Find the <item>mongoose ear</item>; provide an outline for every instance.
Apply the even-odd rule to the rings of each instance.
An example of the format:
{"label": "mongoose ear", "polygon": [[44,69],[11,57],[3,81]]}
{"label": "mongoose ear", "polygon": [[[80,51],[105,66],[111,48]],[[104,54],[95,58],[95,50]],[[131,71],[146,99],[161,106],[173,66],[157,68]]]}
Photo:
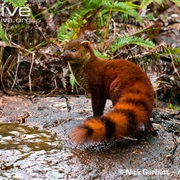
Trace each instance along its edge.
{"label": "mongoose ear", "polygon": [[88,41],[82,41],[80,44],[84,46],[86,48],[90,48],[91,46],[90,47],[90,42]]}

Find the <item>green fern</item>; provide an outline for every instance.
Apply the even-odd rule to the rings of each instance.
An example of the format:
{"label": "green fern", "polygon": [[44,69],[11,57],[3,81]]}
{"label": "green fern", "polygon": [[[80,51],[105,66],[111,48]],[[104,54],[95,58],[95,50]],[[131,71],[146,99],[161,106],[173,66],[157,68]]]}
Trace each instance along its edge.
{"label": "green fern", "polygon": [[[140,7],[130,2],[113,2],[110,0],[93,0],[87,1],[89,0],[83,0],[84,4],[79,9],[74,11],[64,25],[61,26],[58,31],[58,38],[63,41],[65,40],[76,39],[78,33],[81,29],[83,27],[88,24],[88,19],[92,17],[94,18],[98,27],[105,25],[107,22],[107,20],[109,12],[114,12],[124,14],[131,16],[135,18],[142,23],[142,19],[139,14],[136,10]],[[103,21],[106,23],[101,23]]]}
{"label": "green fern", "polygon": [[84,4],[85,4],[86,8],[91,9],[91,8],[94,9],[98,8],[101,4],[102,6],[102,3],[106,2],[106,0],[83,0]]}
{"label": "green fern", "polygon": [[87,14],[89,11],[87,9],[83,8],[79,8],[79,9],[73,12],[70,17],[68,21],[64,22],[66,23],[60,27],[58,31],[58,38],[61,40],[66,40],[75,39],[77,38],[77,34],[80,30],[80,28],[84,26],[86,23],[86,22],[85,18]]}
{"label": "green fern", "polygon": [[120,39],[120,37],[119,39],[118,37],[110,47],[110,52],[113,53],[115,52],[120,48],[126,45],[132,44],[136,44],[143,47],[152,48],[154,47],[154,45],[151,41],[147,40],[143,40],[142,38],[136,37],[130,37],[126,36]]}
{"label": "green fern", "polygon": [[141,19],[140,15],[135,9],[139,8],[140,7],[136,5],[129,2],[115,2],[112,7],[112,11],[116,11],[121,12],[125,14],[129,14],[127,15],[131,16],[135,18],[140,22],[142,22],[142,17]]}
{"label": "green fern", "polygon": [[[164,0],[143,0],[140,6],[141,9],[145,9],[147,6],[153,2],[158,3],[156,4],[162,5],[164,2]],[[170,0],[173,2],[178,6],[180,6],[180,0]]]}
{"label": "green fern", "polygon": [[[84,0],[83,2],[84,2],[83,6],[73,12],[70,17],[69,20],[66,21],[65,24],[60,27],[58,31],[58,38],[61,40],[65,40],[76,39],[77,37],[77,35],[81,28],[86,25],[87,21],[88,18],[92,17],[95,10],[99,8],[102,4],[104,0],[99,0],[93,1]],[[105,0],[106,1],[108,0]]]}
{"label": "green fern", "polygon": [[25,5],[27,2],[27,0],[14,0],[16,1],[12,0],[4,0],[4,2],[6,2],[10,4],[14,7],[18,7],[19,8],[25,6]]}

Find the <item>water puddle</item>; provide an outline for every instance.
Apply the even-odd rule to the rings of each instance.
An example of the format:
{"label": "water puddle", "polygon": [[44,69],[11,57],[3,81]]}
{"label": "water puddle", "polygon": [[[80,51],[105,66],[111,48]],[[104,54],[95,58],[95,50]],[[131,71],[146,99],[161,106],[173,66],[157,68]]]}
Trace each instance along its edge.
{"label": "water puddle", "polygon": [[0,179],[15,179],[42,178],[47,177],[45,178],[51,179],[58,178],[62,176],[64,171],[64,168],[56,166],[61,166],[63,161],[64,155],[70,156],[66,151],[62,149],[61,141],[54,136],[50,133],[45,131],[41,131],[36,128],[29,127],[24,125],[20,125],[16,123],[17,124],[0,124]]}
{"label": "water puddle", "polygon": [[59,148],[59,143],[54,136],[53,136],[48,132],[44,131],[40,131],[36,128],[32,128],[24,125],[20,125],[16,123],[12,124],[8,123],[10,124],[0,124],[0,149],[9,150],[13,149],[18,150],[25,153],[32,151],[46,150],[47,151],[52,149]]}

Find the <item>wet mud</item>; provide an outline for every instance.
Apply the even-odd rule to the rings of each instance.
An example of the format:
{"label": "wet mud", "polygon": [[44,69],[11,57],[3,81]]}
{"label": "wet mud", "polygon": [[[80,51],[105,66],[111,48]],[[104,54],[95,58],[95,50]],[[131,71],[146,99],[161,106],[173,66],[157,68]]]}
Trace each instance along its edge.
{"label": "wet mud", "polygon": [[[107,142],[96,144],[86,144],[82,146],[76,146],[70,142],[69,136],[71,129],[78,124],[84,119],[92,115],[90,100],[84,96],[78,97],[68,97],[68,107],[66,99],[58,97],[38,97],[30,98],[18,96],[8,96],[2,95],[0,99],[0,179],[90,179],[143,179],[179,179],[180,175],[180,150],[179,124],[180,116],[178,111],[171,110],[160,108],[158,112],[154,113],[153,119],[153,125],[158,131],[158,136],[154,137],[143,133],[139,135],[138,140],[133,139],[113,142]],[[25,119],[25,124],[19,124],[18,118],[27,112],[31,115]],[[105,110],[107,111],[112,107],[109,101]]]}

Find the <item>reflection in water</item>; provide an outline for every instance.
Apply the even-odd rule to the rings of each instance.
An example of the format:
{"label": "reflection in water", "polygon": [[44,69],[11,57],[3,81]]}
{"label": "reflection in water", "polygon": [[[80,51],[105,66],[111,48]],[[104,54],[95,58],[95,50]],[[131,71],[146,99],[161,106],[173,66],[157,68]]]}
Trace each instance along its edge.
{"label": "reflection in water", "polygon": [[45,131],[40,131],[36,128],[31,128],[27,126],[23,126],[16,123],[12,124],[8,123],[10,124],[0,124],[0,149],[9,149],[7,150],[13,149],[20,150],[18,151],[24,152],[41,150],[45,150],[47,151],[53,149],[61,148],[59,147],[58,146],[59,142],[56,139],[56,138],[49,133]]}
{"label": "reflection in water", "polygon": [[[57,171],[53,170],[53,166],[57,167],[60,159],[62,159],[64,152],[62,148],[60,140],[53,136],[49,132],[41,131],[36,128],[31,128],[27,126],[16,124],[0,124],[0,178],[7,179],[24,179],[36,177],[37,178],[47,177],[48,178],[55,178],[59,177],[63,175],[64,169],[60,168],[59,167]],[[61,158],[56,158],[61,155]]]}

